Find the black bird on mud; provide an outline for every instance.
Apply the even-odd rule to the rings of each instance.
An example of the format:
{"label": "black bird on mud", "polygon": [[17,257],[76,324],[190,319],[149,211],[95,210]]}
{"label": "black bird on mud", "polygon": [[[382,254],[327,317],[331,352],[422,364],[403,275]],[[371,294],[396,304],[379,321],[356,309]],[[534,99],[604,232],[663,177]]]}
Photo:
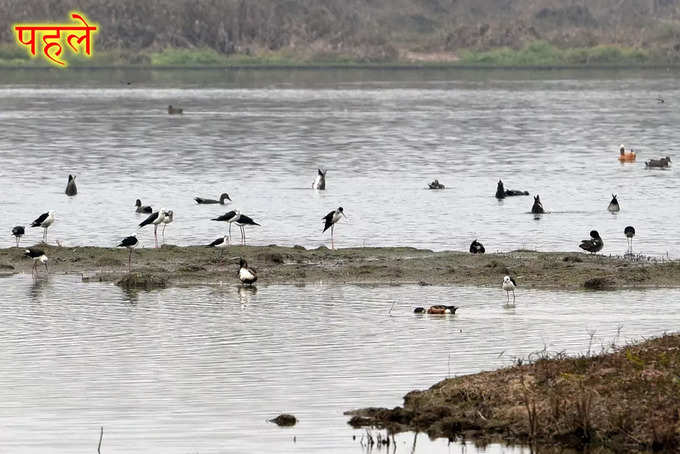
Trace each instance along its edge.
{"label": "black bird on mud", "polygon": [[346,217],[342,207],[340,207],[335,210],[330,212],[325,216],[321,219],[324,221],[324,228],[322,233],[331,228],[331,249],[334,249],[334,239],[333,235],[334,229],[334,225],[339,221],[341,217]]}
{"label": "black bird on mud", "polygon": [[24,255],[27,257],[31,258],[34,262],[32,270],[32,274],[34,274],[37,278],[38,272],[38,264],[39,262],[44,264],[47,274],[48,272],[48,259],[45,253],[42,249],[32,247],[27,249],[26,248]]}
{"label": "black bird on mud", "polygon": [[469,249],[470,253],[475,254],[483,254],[485,253],[485,249],[483,245],[475,239],[470,245]]}
{"label": "black bird on mud", "polygon": [[599,252],[603,247],[604,243],[599,234],[595,229],[590,232],[590,239],[582,240],[579,246],[582,249],[593,254]]}
{"label": "black bird on mud", "polygon": [[126,247],[129,251],[128,272],[132,271],[131,270],[131,259],[132,253],[134,248],[138,246],[139,242],[135,235],[130,236],[126,237],[119,243],[117,247]]}

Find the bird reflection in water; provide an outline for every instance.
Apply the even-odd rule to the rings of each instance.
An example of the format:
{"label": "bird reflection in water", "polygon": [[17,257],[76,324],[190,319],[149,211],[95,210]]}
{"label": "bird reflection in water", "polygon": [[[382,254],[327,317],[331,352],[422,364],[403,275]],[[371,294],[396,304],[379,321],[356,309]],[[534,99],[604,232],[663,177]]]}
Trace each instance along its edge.
{"label": "bird reflection in water", "polygon": [[242,311],[245,310],[247,306],[251,301],[251,299],[255,296],[257,292],[257,288],[252,286],[246,287],[241,285],[238,289],[238,293]]}

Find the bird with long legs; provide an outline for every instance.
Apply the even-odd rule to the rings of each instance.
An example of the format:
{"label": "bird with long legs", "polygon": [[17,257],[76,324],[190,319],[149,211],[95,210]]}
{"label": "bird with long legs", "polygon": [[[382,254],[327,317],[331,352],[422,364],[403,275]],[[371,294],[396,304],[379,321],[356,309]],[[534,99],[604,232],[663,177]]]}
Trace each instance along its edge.
{"label": "bird with long legs", "polygon": [[249,267],[245,259],[241,258],[240,259],[238,276],[240,281],[245,285],[252,286],[257,280],[257,273],[255,269]]}
{"label": "bird with long legs", "polygon": [[507,300],[507,304],[510,304],[509,295],[511,291],[513,295],[513,306],[515,303],[515,289],[517,285],[516,281],[510,276],[506,275],[503,280],[502,287],[503,290],[506,291]]}
{"label": "bird with long legs", "polygon": [[232,210],[216,218],[211,219],[212,221],[225,222],[229,223],[228,236],[227,234],[228,241],[231,236],[231,227],[232,223],[236,221],[240,216],[240,212],[237,210]]}
{"label": "bird with long legs", "polygon": [[40,227],[44,229],[43,239],[43,243],[47,243],[47,229],[54,223],[55,219],[55,211],[50,211],[40,215],[39,217],[32,222],[31,227]]}
{"label": "bird with long legs", "polygon": [[248,216],[241,214],[240,213],[234,221],[241,231],[242,244],[246,246],[246,241],[245,226],[251,225],[252,226],[259,226],[261,225]]}
{"label": "bird with long legs", "polygon": [[43,250],[41,249],[31,247],[25,250],[25,256],[31,258],[33,261],[32,273],[36,278],[38,275],[38,264],[42,263],[45,267],[47,275],[49,273],[48,266],[48,258]]}
{"label": "bird with long legs", "polygon": [[344,208],[340,207],[335,210],[330,212],[325,216],[321,219],[324,221],[324,227],[322,233],[331,228],[331,249],[334,249],[334,225],[339,221],[341,217],[346,217],[343,209]]}
{"label": "bird with long legs", "polygon": [[128,273],[132,272],[131,271],[131,259],[134,248],[138,246],[139,242],[135,234],[125,237],[118,245],[117,247],[126,247],[129,251],[128,269]]}
{"label": "bird with long legs", "polygon": [[219,200],[210,199],[206,198],[198,197],[194,197],[194,201],[195,200],[197,204],[219,204],[224,205],[226,204],[226,200],[232,201],[232,200],[227,193],[222,193],[219,198]]}
{"label": "bird with long legs", "polygon": [[626,226],[624,229],[624,235],[626,236],[628,244],[628,249],[626,255],[632,255],[633,253],[633,246],[632,248],[633,239],[636,233],[635,228],[632,226]]}
{"label": "bird with long legs", "polygon": [[145,220],[140,223],[138,227],[141,228],[152,223],[154,226],[155,247],[158,248],[157,229],[159,224],[163,222],[165,215],[165,210],[161,208],[158,212],[154,212],[145,219]]}
{"label": "bird with long legs", "polygon": [[206,246],[206,247],[217,248],[221,249],[221,252],[217,259],[221,259],[223,256],[225,248],[229,245],[229,237],[230,236],[226,235],[224,236],[219,238],[215,240],[211,243]]}
{"label": "bird with long legs", "polygon": [[25,227],[23,226],[16,226],[12,228],[12,235],[15,237],[16,241],[16,247],[18,248],[19,246],[21,237],[25,234]]}
{"label": "bird with long legs", "polygon": [[172,210],[168,210],[163,214],[165,214],[162,221],[163,225],[162,234],[162,239],[163,243],[165,243],[165,239],[164,235],[165,229],[166,228],[168,224],[172,223],[174,219],[174,213]]}

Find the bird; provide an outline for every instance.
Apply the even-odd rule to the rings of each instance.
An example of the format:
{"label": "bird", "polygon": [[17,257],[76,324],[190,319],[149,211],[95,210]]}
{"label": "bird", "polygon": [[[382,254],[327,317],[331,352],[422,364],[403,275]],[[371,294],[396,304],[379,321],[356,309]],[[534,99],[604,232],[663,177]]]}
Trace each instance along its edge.
{"label": "bird", "polygon": [[159,210],[160,211],[154,212],[145,219],[145,220],[140,223],[138,227],[141,228],[147,225],[152,224],[154,225],[155,247],[158,248],[157,233],[157,228],[160,223],[164,221],[165,213],[164,208]]}
{"label": "bird", "polygon": [[137,238],[135,234],[123,238],[121,242],[120,242],[117,247],[126,247],[129,251],[128,272],[132,271],[131,270],[131,258],[133,250],[139,243]]}
{"label": "bird", "polygon": [[172,115],[175,114],[183,114],[183,109],[181,108],[176,108],[171,105],[169,105],[168,108],[168,114]]}
{"label": "bird", "polygon": [[164,233],[167,226],[167,225],[173,222],[174,218],[174,213],[172,210],[169,210],[165,211],[164,216],[162,220],[163,226],[162,235],[162,239],[164,243],[165,241]]}
{"label": "bird", "polygon": [[434,181],[428,184],[428,188],[436,190],[445,189],[445,185],[439,182],[438,179],[435,179]]}
{"label": "bird", "polygon": [[25,233],[25,227],[23,226],[16,226],[12,228],[12,235],[15,236],[16,240],[16,247],[19,247],[20,240],[21,238]]}
{"label": "bird", "polygon": [[32,222],[31,227],[40,227],[44,229],[43,242],[46,243],[47,241],[47,229],[54,223],[55,219],[55,211],[49,211],[42,214],[36,219]]}
{"label": "bird", "polygon": [[229,224],[228,238],[230,238],[231,225],[235,220],[239,218],[240,214],[240,211],[236,210],[232,210],[219,217],[211,219],[213,221],[226,222],[230,223]]}
{"label": "bird", "polygon": [[531,211],[534,214],[539,214],[544,213],[544,209],[542,204],[540,200],[540,196],[536,195],[535,197],[534,195],[534,202]]}
{"label": "bird", "polygon": [[513,305],[515,302],[515,293],[514,291],[517,286],[517,284],[515,280],[510,276],[506,275],[503,280],[502,287],[502,289],[506,291],[507,301],[508,305],[509,303],[509,293],[512,292],[513,296]]}
{"label": "bird", "polygon": [[48,259],[43,250],[41,249],[31,247],[31,248],[26,249],[24,255],[31,258],[34,262],[32,270],[32,274],[38,275],[38,271],[37,267],[39,262],[44,264],[47,274],[48,272],[48,264],[47,266]]}
{"label": "bird", "polygon": [[226,235],[225,236],[218,238],[208,245],[206,247],[218,248],[222,249],[222,250],[219,257],[217,258],[221,258],[224,253],[224,249],[228,246],[229,242],[229,237],[230,236]]}
{"label": "bird", "polygon": [[77,187],[75,181],[76,176],[69,174],[68,178],[68,182],[66,187],[65,194],[69,196],[73,196],[77,195]]}
{"label": "bird", "polygon": [[645,167],[647,168],[654,167],[661,168],[665,168],[669,167],[669,162],[670,164],[671,160],[669,156],[664,157],[666,158],[654,159],[652,159],[648,161],[645,162]]}
{"label": "bird", "polygon": [[628,254],[632,254],[632,245],[633,239],[635,235],[635,228],[632,226],[626,226],[624,229],[624,235],[626,236],[628,243]]}
{"label": "bird", "polygon": [[433,305],[426,309],[422,307],[417,307],[414,309],[414,313],[421,314],[421,313],[434,314],[455,314],[458,307],[454,306],[438,305]]}
{"label": "bird", "polygon": [[252,286],[257,280],[257,274],[255,269],[249,268],[247,262],[242,258],[240,258],[239,270],[238,275],[239,279],[244,285],[248,285]]}
{"label": "bird", "polygon": [[665,102],[664,98],[660,96],[657,96],[656,100],[658,101],[656,102],[660,104]]}
{"label": "bird", "polygon": [[136,203],[135,204],[137,213],[152,213],[153,211],[151,206],[146,206],[142,205],[142,203],[140,199],[136,199]]}
{"label": "bird", "polygon": [[470,245],[469,249],[470,253],[475,254],[483,254],[485,253],[485,249],[483,245],[475,239]]}
{"label": "bird", "polygon": [[505,190],[503,182],[499,179],[495,196],[498,199],[502,199],[506,197],[513,196],[524,196],[529,195],[529,191],[515,190]]}
{"label": "bird", "polygon": [[611,212],[616,212],[620,211],[620,206],[617,199],[617,195],[613,194],[612,195],[612,199],[609,204],[607,209]]}
{"label": "bird", "polygon": [[579,246],[582,249],[591,253],[596,253],[600,251],[603,247],[603,241],[599,234],[595,229],[590,232],[590,239],[582,240]]}
{"label": "bird", "polygon": [[342,207],[340,207],[335,210],[330,212],[325,216],[321,219],[324,221],[324,227],[322,233],[331,228],[331,249],[334,249],[334,237],[333,239],[334,226],[340,219],[343,215],[346,218]]}
{"label": "bird", "polygon": [[317,176],[316,176],[312,186],[313,189],[321,190],[325,190],[325,178],[327,171],[327,170],[318,169],[318,171]]}
{"label": "bird", "polygon": [[242,244],[245,245],[246,243],[245,226],[249,225],[260,226],[260,225],[247,215],[239,214],[234,220],[235,224],[240,227],[242,238]]}
{"label": "bird", "polygon": [[225,205],[225,200],[227,200],[232,201],[232,200],[227,193],[222,193],[219,198],[219,200],[210,199],[198,197],[194,197],[194,201],[195,200],[197,204],[218,204]]}

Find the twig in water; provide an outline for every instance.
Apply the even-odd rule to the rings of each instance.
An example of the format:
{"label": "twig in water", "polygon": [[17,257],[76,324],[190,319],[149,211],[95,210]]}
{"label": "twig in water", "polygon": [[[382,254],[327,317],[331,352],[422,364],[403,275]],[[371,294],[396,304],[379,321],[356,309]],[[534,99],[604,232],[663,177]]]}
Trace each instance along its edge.
{"label": "twig in water", "polygon": [[101,454],[101,450],[100,452],[103,436],[103,426],[101,426],[100,431],[100,436],[97,450],[98,454]]}
{"label": "twig in water", "polygon": [[389,316],[391,316],[391,313],[396,303],[396,302],[393,301],[392,305],[388,313]]}

